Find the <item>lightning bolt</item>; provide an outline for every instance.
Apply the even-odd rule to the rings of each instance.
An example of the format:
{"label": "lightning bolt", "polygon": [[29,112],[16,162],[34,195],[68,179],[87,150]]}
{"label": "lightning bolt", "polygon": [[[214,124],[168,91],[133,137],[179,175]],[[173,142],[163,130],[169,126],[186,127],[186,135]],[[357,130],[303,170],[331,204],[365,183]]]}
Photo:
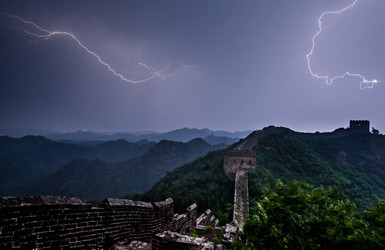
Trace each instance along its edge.
{"label": "lightning bolt", "polygon": [[321,14],[317,20],[318,24],[318,30],[312,38],[312,46],[310,50],[306,56],[307,62],[307,67],[311,75],[315,78],[324,80],[325,84],[330,85],[336,80],[345,78],[346,76],[357,77],[361,79],[360,86],[361,89],[368,88],[373,88],[376,83],[385,82],[375,79],[370,80],[358,73],[351,73],[347,71],[341,75],[336,75],[338,76],[331,77],[327,75],[320,75],[314,72],[311,66],[311,57],[315,49],[316,41],[317,37],[321,34],[324,29],[323,23],[322,22],[323,18],[327,15],[336,15],[341,14],[348,10],[352,8],[357,4],[359,0],[354,0],[351,4],[339,10],[331,11],[326,11]]}
{"label": "lightning bolt", "polygon": [[73,34],[68,32],[62,31],[50,31],[41,27],[34,23],[28,20],[26,20],[18,16],[12,15],[2,12],[0,14],[9,17],[7,18],[15,19],[27,25],[31,28],[31,26],[39,32],[37,33],[30,29],[19,27],[18,28],[27,34],[35,37],[41,39],[48,40],[55,36],[65,36],[69,37],[84,50],[91,55],[102,65],[110,72],[115,76],[126,82],[133,83],[131,84],[142,83],[154,79],[164,80],[169,77],[175,76],[179,73],[187,69],[189,66],[183,64],[180,68],[170,72],[166,73],[169,68],[169,64],[164,68],[160,70],[157,70],[150,66],[144,63],[139,63],[137,64],[146,70],[149,76],[143,79],[137,80],[128,79],[127,77],[119,73],[114,69],[107,63],[103,61],[101,57],[91,50]]}

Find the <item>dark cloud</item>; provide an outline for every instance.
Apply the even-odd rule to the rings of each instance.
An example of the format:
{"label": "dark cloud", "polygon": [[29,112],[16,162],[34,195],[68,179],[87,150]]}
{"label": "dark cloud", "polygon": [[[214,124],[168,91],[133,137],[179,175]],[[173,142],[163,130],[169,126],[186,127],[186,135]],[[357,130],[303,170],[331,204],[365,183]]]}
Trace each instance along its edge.
{"label": "dark cloud", "polygon": [[[134,79],[145,77],[147,72],[137,64],[141,61],[158,69],[170,64],[171,70],[186,64],[191,66],[188,70],[162,81],[158,79],[135,85],[129,84],[116,77],[82,49],[69,37],[54,37],[48,40],[39,41],[17,29],[21,23],[0,15],[0,117],[0,127],[26,127],[65,130],[76,130],[81,129],[111,131],[122,130],[157,130],[162,131],[185,127],[208,127],[214,129],[240,130],[261,128],[270,124],[288,126],[297,130],[324,131],[347,125],[349,119],[371,119],[376,127],[385,132],[384,120],[382,113],[384,86],[380,84],[370,90],[359,90],[359,79],[351,78],[338,81],[331,86],[325,86],[323,82],[312,78],[307,70],[305,56],[311,46],[311,37],[317,29],[316,19],[324,10],[339,9],[352,1],[310,1],[306,0],[284,1],[176,1],[47,1],[0,1],[0,10],[33,21],[47,29],[72,32],[87,46],[99,55],[116,70]],[[363,1],[347,13],[329,20],[331,24],[320,39],[313,62],[316,69],[322,72],[344,70],[348,67],[383,80],[384,53],[382,47],[385,39],[381,27],[385,20],[381,12],[385,6],[381,0]]]}

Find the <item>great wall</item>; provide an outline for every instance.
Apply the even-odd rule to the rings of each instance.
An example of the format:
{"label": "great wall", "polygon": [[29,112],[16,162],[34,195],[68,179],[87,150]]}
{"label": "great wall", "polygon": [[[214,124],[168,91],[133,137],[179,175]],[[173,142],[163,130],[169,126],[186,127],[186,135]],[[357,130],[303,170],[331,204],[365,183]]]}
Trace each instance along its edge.
{"label": "great wall", "polygon": [[231,176],[235,176],[234,193],[233,219],[230,223],[226,225],[225,233],[223,236],[223,243],[231,244],[237,237],[239,231],[242,231],[245,219],[249,213],[249,203],[248,180],[248,170],[254,168],[256,165],[256,161],[255,148],[258,144],[258,139],[261,135],[260,131],[255,131],[242,141],[234,148],[225,152],[223,169],[226,175]]}

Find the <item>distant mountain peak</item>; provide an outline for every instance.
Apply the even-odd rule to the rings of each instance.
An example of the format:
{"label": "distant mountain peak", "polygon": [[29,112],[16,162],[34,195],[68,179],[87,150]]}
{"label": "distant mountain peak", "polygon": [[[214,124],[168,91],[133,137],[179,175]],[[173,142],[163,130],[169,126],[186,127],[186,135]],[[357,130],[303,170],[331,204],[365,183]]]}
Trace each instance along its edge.
{"label": "distant mountain peak", "polygon": [[202,138],[196,138],[194,139],[193,139],[187,142],[187,144],[195,144],[208,145],[207,141],[206,141]]}

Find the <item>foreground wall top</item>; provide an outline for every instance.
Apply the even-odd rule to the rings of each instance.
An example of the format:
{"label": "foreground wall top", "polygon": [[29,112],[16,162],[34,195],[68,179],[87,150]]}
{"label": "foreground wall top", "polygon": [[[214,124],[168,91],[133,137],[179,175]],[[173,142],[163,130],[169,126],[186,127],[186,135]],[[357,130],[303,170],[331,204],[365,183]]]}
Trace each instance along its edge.
{"label": "foreground wall top", "polygon": [[[53,196],[47,195],[45,196],[32,196],[18,197],[12,196],[4,197],[0,197],[0,208],[13,207],[36,206],[92,206],[82,202],[79,198],[75,197],[57,196]],[[117,207],[121,206],[138,207],[145,208],[154,209],[162,207],[167,206],[173,203],[172,198],[167,198],[166,200],[152,203],[140,201],[134,201],[126,199],[107,198],[99,205],[102,207]]]}
{"label": "foreground wall top", "polygon": [[77,197],[55,196],[51,196],[47,195],[48,196],[38,196],[16,197],[11,196],[7,197],[0,197],[0,208],[3,207],[11,207],[30,206],[53,205],[88,205],[84,203]]}

